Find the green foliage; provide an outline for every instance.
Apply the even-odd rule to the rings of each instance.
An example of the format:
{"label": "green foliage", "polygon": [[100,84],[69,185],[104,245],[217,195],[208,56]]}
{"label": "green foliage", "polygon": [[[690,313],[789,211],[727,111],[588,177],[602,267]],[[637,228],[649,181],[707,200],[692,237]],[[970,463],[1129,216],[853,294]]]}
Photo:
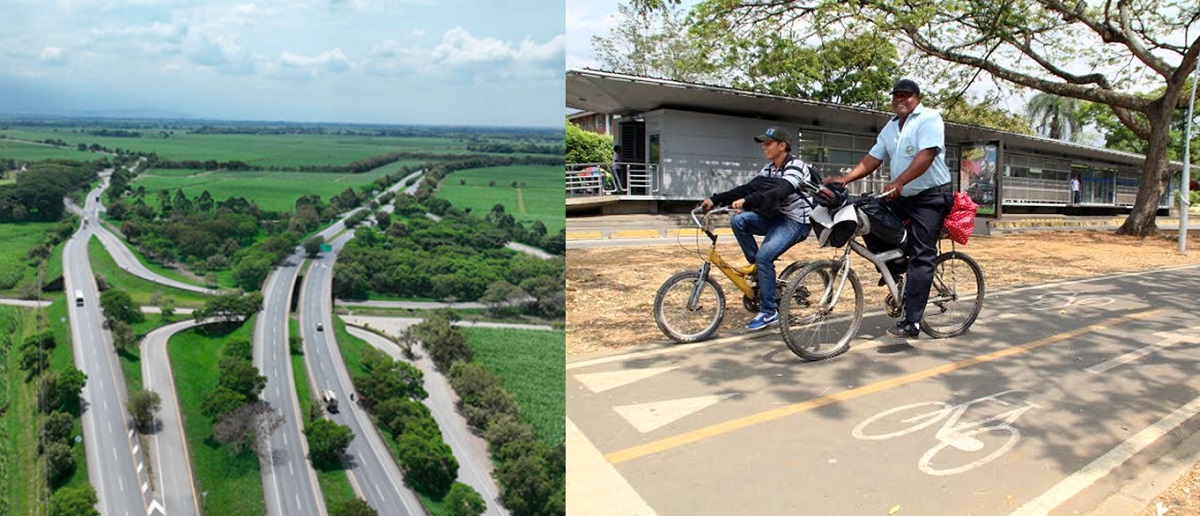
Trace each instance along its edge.
{"label": "green foliage", "polygon": [[438,497],[445,496],[457,476],[458,464],[450,448],[441,438],[440,434],[432,436],[411,432],[400,435],[397,441],[397,457],[405,473],[405,478],[419,491]]}
{"label": "green foliage", "polygon": [[330,516],[376,516],[377,512],[364,500],[359,497],[344,501],[334,507],[330,512]]}
{"label": "green foliage", "polygon": [[[900,73],[897,50],[887,39],[874,32],[855,33],[849,30],[847,37],[832,39],[808,46],[770,32],[760,32],[747,40],[734,42],[728,45],[733,50],[727,58],[725,66],[748,70],[734,81],[734,87],[773,94],[876,109],[888,108],[885,94]],[[722,32],[717,34],[726,36],[732,33]]]}
{"label": "green foliage", "polygon": [[518,516],[531,515],[547,515],[564,514],[565,502],[565,462],[559,458],[565,456],[562,443],[554,450],[549,450],[542,444],[534,442],[531,446],[501,463],[495,471],[495,476],[502,486],[501,499],[511,513]]}
{"label": "green foliage", "polygon": [[707,59],[709,48],[687,31],[681,12],[674,7],[667,7],[658,12],[639,10],[632,5],[618,4],[617,19],[610,34],[592,36],[592,50],[606,70],[690,82],[702,82],[717,74],[717,67]]}
{"label": "green foliage", "polygon": [[59,370],[56,388],[63,407],[72,412],[76,411],[83,388],[86,385],[87,377],[83,372],[72,365]]}
{"label": "green foliage", "polygon": [[56,226],[50,223],[24,222],[22,223],[0,223],[0,240],[6,244],[0,247],[0,290],[10,290],[18,286],[23,280],[32,281],[36,279],[37,270],[35,261],[30,258],[31,252],[35,247],[53,247],[48,245],[47,236]]}
{"label": "green foliage", "polygon": [[70,438],[72,434],[74,425],[74,419],[70,414],[59,411],[53,411],[42,422],[42,427],[40,430],[39,441],[43,443],[59,442],[70,443]]}
{"label": "green foliage", "polygon": [[[476,353],[476,361],[503,379],[504,388],[515,396],[521,418],[532,424],[538,439],[550,446],[564,441],[565,430],[564,421],[566,388],[563,365],[566,361],[564,332],[508,329],[466,328],[462,331]],[[463,392],[455,385],[455,390],[463,397]],[[477,393],[482,387],[476,387]]]}
{"label": "green foliage", "polygon": [[481,495],[470,486],[459,482],[454,482],[445,498],[445,502],[449,509],[451,516],[477,516],[486,512],[486,504]]}
{"label": "green foliage", "polygon": [[48,483],[54,485],[61,481],[73,471],[75,467],[75,458],[70,445],[61,441],[59,442],[52,442],[47,445],[44,452],[44,457],[46,468],[46,479]]}
{"label": "green foliage", "polygon": [[50,503],[50,516],[100,516],[99,512],[94,507],[98,502],[96,492],[89,483],[77,488],[64,488],[57,491],[52,495]]}
{"label": "green foliage", "polygon": [[225,388],[251,401],[256,400],[259,394],[266,384],[267,378],[260,374],[258,368],[249,360],[242,358],[227,355],[220,363],[220,377],[218,383],[218,389]]}
{"label": "green foliage", "polygon": [[422,401],[427,395],[423,385],[423,374],[420,370],[408,363],[395,360],[381,351],[373,348],[367,348],[364,353],[363,366],[367,372],[354,376],[354,383],[364,406],[369,407],[375,403],[391,398],[409,398]]}
{"label": "green foliage", "polygon": [[143,389],[135,392],[130,395],[127,401],[127,409],[134,422],[142,432],[147,432],[152,429],[156,414],[161,407],[161,398],[157,393]]}
{"label": "green foliage", "polygon": [[193,312],[193,316],[196,321],[201,321],[208,318],[217,318],[226,322],[243,321],[261,310],[263,298],[261,292],[253,292],[248,294],[240,292],[230,292],[209,297],[203,308]]}
{"label": "green foliage", "polygon": [[328,419],[321,418],[313,421],[306,425],[304,432],[306,436],[310,456],[315,466],[324,469],[338,468],[340,458],[354,436],[349,427],[338,424]]}
{"label": "green foliage", "polygon": [[566,154],[565,159],[566,163],[608,163],[612,157],[613,143],[612,137],[586,131],[570,122],[566,122]]}
{"label": "green foliage", "polygon": [[129,294],[123,290],[115,289],[110,289],[103,292],[100,297],[100,303],[105,317],[113,321],[120,321],[130,325],[140,323],[144,321],[144,315],[141,311],[139,306],[133,302]]}
{"label": "green foliage", "polygon": [[469,362],[473,359],[474,353],[473,349],[467,345],[465,337],[456,329],[450,326],[449,316],[442,311],[438,311],[414,327],[414,331],[428,349],[432,360],[441,372],[448,373],[454,363],[458,361]]}
{"label": "green foliage", "polygon": [[1033,126],[1037,128],[1039,134],[1055,140],[1071,141],[1083,127],[1078,100],[1045,93],[1037,93],[1028,101],[1026,108],[1026,113]]}
{"label": "green foliage", "polygon": [[101,164],[66,161],[47,161],[29,164],[27,171],[19,175],[15,184],[0,185],[0,222],[25,221],[58,221],[64,210],[63,198],[69,192],[95,179],[97,171],[101,168]]}
{"label": "green foliage", "polygon": [[[559,166],[531,166],[523,166],[457,170],[442,180],[435,197],[448,200],[454,207],[477,215],[484,214],[498,203],[508,207],[508,211],[518,223],[529,224],[529,233],[542,237],[547,233],[555,233],[564,227],[565,219],[563,209],[565,198],[563,183],[563,168]],[[489,180],[503,179],[516,178],[525,184],[519,190],[486,186]],[[457,180],[465,180],[466,184],[459,184]],[[387,227],[380,226],[380,230],[386,232]],[[537,230],[539,223],[543,230]],[[611,157],[611,145],[608,150]],[[531,243],[537,247],[540,243]]]}

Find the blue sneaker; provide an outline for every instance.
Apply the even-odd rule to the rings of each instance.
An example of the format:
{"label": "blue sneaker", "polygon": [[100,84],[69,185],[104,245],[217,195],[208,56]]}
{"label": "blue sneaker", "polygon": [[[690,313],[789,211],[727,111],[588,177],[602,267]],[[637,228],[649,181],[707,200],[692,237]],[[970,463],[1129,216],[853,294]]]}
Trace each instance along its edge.
{"label": "blue sneaker", "polygon": [[778,313],[772,313],[768,314],[759,312],[746,326],[747,329],[752,330],[759,330],[778,322]]}

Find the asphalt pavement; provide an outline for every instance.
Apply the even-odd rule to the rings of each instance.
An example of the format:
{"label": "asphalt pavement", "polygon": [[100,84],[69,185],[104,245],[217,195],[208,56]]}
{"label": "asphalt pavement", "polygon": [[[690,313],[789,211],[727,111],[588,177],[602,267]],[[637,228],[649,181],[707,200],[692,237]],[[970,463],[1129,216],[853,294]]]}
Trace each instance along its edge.
{"label": "asphalt pavement", "polygon": [[757,333],[726,331],[707,342],[678,346],[653,335],[637,350],[567,363],[568,514],[1113,514],[1113,499],[1129,496],[1131,489],[1163,489],[1174,478],[1139,482],[1162,458],[1188,452],[1188,441],[1200,428],[1200,301],[1194,294],[1200,267],[1193,266],[1068,281],[989,293],[979,319],[967,334],[953,339],[904,341],[882,335],[892,321],[870,305],[858,339],[847,354],[822,362],[805,362],[790,353],[774,328]]}

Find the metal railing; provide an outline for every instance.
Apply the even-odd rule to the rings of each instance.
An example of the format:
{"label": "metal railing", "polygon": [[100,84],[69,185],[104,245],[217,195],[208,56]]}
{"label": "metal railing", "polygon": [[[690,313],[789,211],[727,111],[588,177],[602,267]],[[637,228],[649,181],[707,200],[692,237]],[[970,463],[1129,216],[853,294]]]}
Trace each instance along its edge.
{"label": "metal railing", "polygon": [[598,197],[606,195],[632,195],[639,196],[658,194],[661,179],[658,165],[636,162],[605,163],[572,163],[566,165],[565,184],[567,198]]}

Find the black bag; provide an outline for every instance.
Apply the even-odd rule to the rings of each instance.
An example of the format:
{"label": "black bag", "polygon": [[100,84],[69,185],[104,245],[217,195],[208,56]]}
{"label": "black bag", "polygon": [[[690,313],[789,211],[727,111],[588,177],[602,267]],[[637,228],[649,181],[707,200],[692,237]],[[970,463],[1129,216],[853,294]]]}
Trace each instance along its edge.
{"label": "black bag", "polygon": [[858,202],[857,206],[869,222],[871,235],[880,242],[888,246],[895,247],[900,246],[906,240],[906,230],[901,220],[889,207],[884,204],[882,199],[871,197]]}

